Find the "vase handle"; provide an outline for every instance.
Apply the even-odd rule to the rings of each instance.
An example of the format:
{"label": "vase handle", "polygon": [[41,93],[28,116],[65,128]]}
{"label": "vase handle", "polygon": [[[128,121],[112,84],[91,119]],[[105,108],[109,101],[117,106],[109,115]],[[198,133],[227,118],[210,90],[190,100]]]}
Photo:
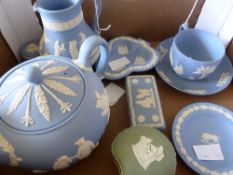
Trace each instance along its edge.
{"label": "vase handle", "polygon": [[88,37],[83,43],[80,48],[79,57],[76,61],[75,59],[75,63],[79,66],[87,68],[91,68],[90,60],[90,56],[93,50],[99,47],[100,52],[100,56],[99,60],[97,64],[96,72],[97,74],[101,74],[105,70],[109,53],[108,43],[102,38],[98,36],[94,35],[95,36]]}

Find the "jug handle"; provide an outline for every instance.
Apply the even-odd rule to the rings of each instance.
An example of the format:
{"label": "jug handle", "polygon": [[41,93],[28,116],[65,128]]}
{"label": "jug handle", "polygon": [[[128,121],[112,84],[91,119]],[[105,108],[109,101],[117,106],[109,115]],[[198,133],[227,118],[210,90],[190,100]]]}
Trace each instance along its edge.
{"label": "jug handle", "polygon": [[101,74],[105,70],[109,53],[108,43],[102,38],[98,36],[94,35],[95,36],[88,37],[83,43],[80,48],[79,57],[76,61],[75,59],[75,64],[77,64],[79,66],[87,68],[91,68],[90,57],[91,54],[93,50],[99,46],[100,53],[100,57],[98,62],[97,65],[96,72],[97,74]]}
{"label": "jug handle", "polygon": [[99,30],[100,28],[99,24],[99,20],[102,10],[102,0],[94,0],[95,8],[95,14],[93,19],[92,30],[97,34],[99,34]]}

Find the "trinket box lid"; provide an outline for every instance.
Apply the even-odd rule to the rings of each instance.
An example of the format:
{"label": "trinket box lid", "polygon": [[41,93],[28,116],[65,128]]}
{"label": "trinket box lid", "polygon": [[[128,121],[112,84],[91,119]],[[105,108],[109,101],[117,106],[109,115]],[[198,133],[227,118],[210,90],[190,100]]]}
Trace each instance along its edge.
{"label": "trinket box lid", "polygon": [[85,84],[83,76],[79,69],[68,59],[61,57],[57,57],[54,60],[54,56],[48,56],[41,58],[39,57],[20,64],[6,73],[0,80],[0,116],[2,121],[9,127],[20,131],[31,132],[44,130],[53,127],[58,126],[72,117],[76,110],[77,111],[83,100],[85,92]]}

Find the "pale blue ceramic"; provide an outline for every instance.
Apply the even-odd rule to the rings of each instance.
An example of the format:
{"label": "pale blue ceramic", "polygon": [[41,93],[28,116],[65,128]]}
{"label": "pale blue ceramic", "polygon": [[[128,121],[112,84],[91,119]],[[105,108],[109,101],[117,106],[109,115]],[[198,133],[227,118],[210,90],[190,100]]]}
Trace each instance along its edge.
{"label": "pale blue ceramic", "polygon": [[110,53],[108,61],[108,63],[112,61],[116,61],[121,58],[125,57],[129,60],[129,64],[114,72],[108,64],[103,75],[104,78],[110,80],[117,80],[121,79],[134,72],[141,72],[149,70],[153,68],[158,62],[158,56],[155,52],[153,48],[150,47],[150,44],[145,41],[141,39],[137,39],[130,37],[126,36],[123,36],[112,39],[109,43]]}
{"label": "pale blue ceramic", "polygon": [[130,116],[130,120],[131,126],[138,126],[142,125],[156,128],[162,130],[166,128],[166,126],[160,101],[160,99],[156,81],[154,76],[152,75],[136,75],[132,76],[128,76],[126,79],[126,88],[128,103],[129,112]]}
{"label": "pale blue ceramic", "polygon": [[108,98],[103,85],[100,79],[92,70],[90,65],[89,56],[94,48],[99,47],[101,52],[100,59],[97,69],[97,73],[103,72],[106,65],[108,54],[108,45],[106,41],[96,36],[86,39],[80,49],[80,58],[74,64],[69,58],[53,56],[43,56],[30,60],[18,65],[6,73],[0,80],[0,163],[32,170],[34,172],[43,172],[63,169],[88,156],[97,145],[102,135],[109,120],[109,107]]}
{"label": "pale blue ceramic", "polygon": [[233,75],[233,68],[230,60],[226,54],[223,59],[223,60],[217,69],[208,77],[204,79],[198,80],[189,80],[182,78],[174,72],[169,63],[169,52],[172,42],[173,38],[169,38],[160,43],[156,49],[156,51],[160,56],[160,60],[156,67],[156,70],[159,75],[167,84],[176,89],[182,92],[193,95],[201,95],[199,96],[211,95],[220,92],[226,88],[231,83]]}
{"label": "pale blue ceramic", "polygon": [[[173,123],[172,132],[172,136],[175,147],[177,151],[180,156],[189,167],[199,174],[204,175],[220,174],[223,175],[228,174],[232,174],[233,170],[233,164],[232,166],[233,158],[233,115],[231,111],[221,106],[209,103],[194,103],[183,108],[177,115]],[[219,160],[215,161],[211,160],[207,161],[199,160],[196,155],[193,149],[193,145],[208,145],[211,144],[219,144],[225,160]]]}
{"label": "pale blue ceramic", "polygon": [[173,40],[173,42],[170,51],[170,63],[173,69],[177,74],[183,78],[191,80],[199,80],[207,77],[211,75],[216,69],[220,64],[225,54],[225,46],[217,36],[206,31],[195,29],[184,29],[177,33]]}
{"label": "pale blue ceramic", "polygon": [[[100,15],[102,9],[102,5],[101,0],[95,0],[96,14],[94,18],[93,23],[92,29],[87,25],[84,19],[82,10],[81,6],[83,1],[81,0],[37,0],[34,5],[34,10],[38,12],[41,17],[44,29],[43,35],[40,41],[39,51],[41,55],[52,55],[69,57],[73,59],[77,59],[79,55],[79,51],[80,47],[84,40],[90,36],[98,34],[98,25],[97,21]],[[90,55],[92,63],[96,61],[99,55],[98,49],[94,49]]]}

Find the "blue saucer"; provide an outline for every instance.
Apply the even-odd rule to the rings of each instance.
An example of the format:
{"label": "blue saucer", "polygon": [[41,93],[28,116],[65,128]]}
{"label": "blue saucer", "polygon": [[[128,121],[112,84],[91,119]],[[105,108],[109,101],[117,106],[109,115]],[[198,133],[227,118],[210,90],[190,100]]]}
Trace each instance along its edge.
{"label": "blue saucer", "polygon": [[205,95],[211,95],[219,92],[223,90],[229,85],[232,80],[233,76],[233,68],[231,62],[226,54],[222,62],[213,74],[212,74],[207,78],[200,80],[190,80],[184,79],[177,75],[172,69],[170,65],[169,58],[169,50],[172,43],[173,38],[169,38],[160,43],[156,49],[156,51],[160,56],[160,60],[156,67],[156,70],[159,75],[167,84],[180,91],[188,94],[204,96]]}
{"label": "blue saucer", "polygon": [[[196,103],[185,107],[178,113],[173,123],[172,132],[172,136],[175,147],[178,153],[185,163],[192,169],[199,174],[206,175],[229,175],[233,173],[233,115],[232,111],[220,106],[214,104],[208,103]],[[193,149],[193,145],[207,145],[210,144],[219,144],[225,160],[210,160],[206,161],[198,159]]]}

